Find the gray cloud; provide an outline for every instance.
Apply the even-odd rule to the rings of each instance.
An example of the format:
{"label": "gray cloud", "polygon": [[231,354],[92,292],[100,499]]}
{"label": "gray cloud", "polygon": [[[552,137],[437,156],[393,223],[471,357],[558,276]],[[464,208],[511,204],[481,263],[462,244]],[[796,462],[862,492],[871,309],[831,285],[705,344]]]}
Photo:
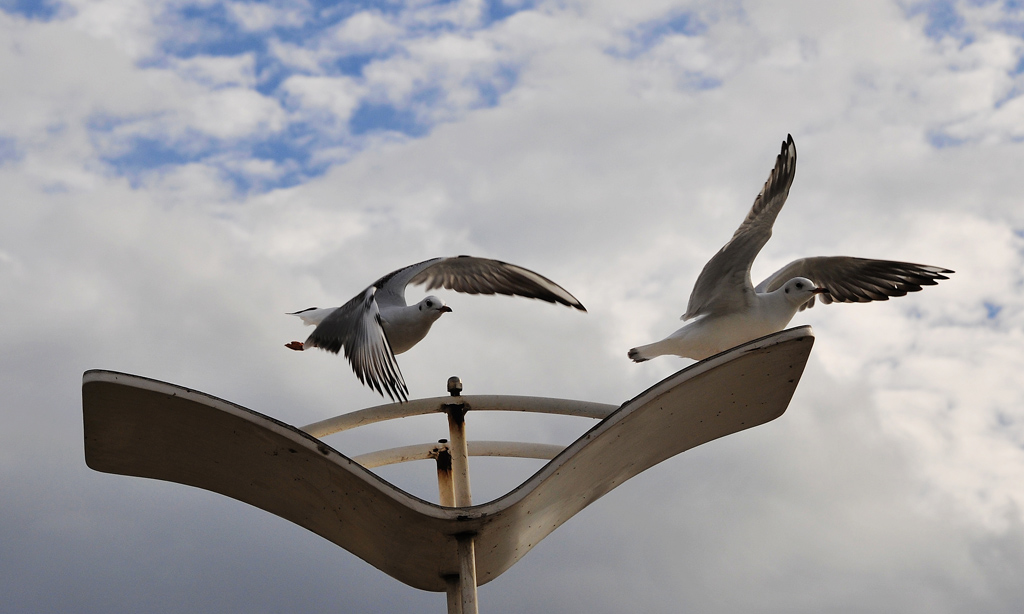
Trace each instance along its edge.
{"label": "gray cloud", "polygon": [[[675,329],[697,272],[739,225],[788,131],[795,136],[801,163],[789,202],[753,273],[765,275],[795,256],[835,253],[926,262],[958,270],[949,282],[885,304],[816,306],[793,322],[814,325],[818,340],[791,409],[780,420],[675,457],[615,490],[548,537],[508,573],[480,590],[483,611],[1014,612],[1022,600],[1024,445],[1020,342],[1024,329],[1022,184],[1016,115],[1023,44],[994,5],[955,4],[957,36],[944,35],[936,16],[883,4],[726,5],[610,4],[539,6],[486,25],[470,5],[374,20],[373,37],[424,20],[459,24],[455,52],[436,31],[418,30],[417,55],[380,64],[409,84],[442,67],[431,131],[417,138],[380,132],[309,154],[325,161],[325,171],[282,189],[239,191],[225,171],[278,177],[285,170],[255,166],[246,149],[226,145],[222,157],[154,167],[130,180],[106,161],[112,146],[88,127],[99,112],[159,140],[207,129],[260,139],[310,109],[284,108],[258,92],[248,56],[150,65],[158,11],[84,7],[44,24],[0,14],[5,85],[0,95],[0,169],[5,205],[0,210],[0,378],[5,426],[0,432],[0,590],[7,611],[157,612],[246,610],[443,611],[445,597],[411,590],[312,534],[232,500],[186,487],[91,472],[82,459],[80,376],[90,367],[122,370],[197,388],[297,425],[380,403],[335,355],[287,352],[281,345],[309,331],[283,312],[342,303],[383,273],[427,257],[463,253],[500,258],[537,270],[568,287],[591,311],[585,315],[533,301],[446,294],[455,311],[400,362],[414,397],[440,395],[448,375],[462,375],[469,392],[555,396],[619,403],[687,363],[669,358],[634,366],[624,351]],[[590,427],[589,421],[471,415],[472,436],[568,443]],[[327,439],[350,454],[444,437],[443,422],[418,419]],[[530,460],[474,464],[476,500],[496,497],[538,469]],[[417,496],[434,497],[431,468],[421,463],[380,472]],[[509,62],[517,71],[493,104],[480,105],[459,88],[502,76]],[[253,32],[265,31],[265,14],[233,12]],[[281,4],[275,10],[305,24],[309,8]],[[226,98],[225,115],[201,112],[198,101]],[[321,38],[290,50],[319,58]],[[486,50],[484,59],[452,59],[458,50]]]}

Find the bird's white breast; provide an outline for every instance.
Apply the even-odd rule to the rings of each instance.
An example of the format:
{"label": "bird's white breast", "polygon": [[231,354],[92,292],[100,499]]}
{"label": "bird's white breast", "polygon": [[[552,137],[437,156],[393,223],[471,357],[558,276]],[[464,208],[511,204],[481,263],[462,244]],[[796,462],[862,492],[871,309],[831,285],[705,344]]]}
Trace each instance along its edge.
{"label": "bird's white breast", "polygon": [[382,325],[390,343],[394,354],[400,354],[410,349],[423,339],[428,333],[432,325],[441,314],[436,311],[421,311],[414,305],[409,307],[391,308],[381,308],[381,315]]}

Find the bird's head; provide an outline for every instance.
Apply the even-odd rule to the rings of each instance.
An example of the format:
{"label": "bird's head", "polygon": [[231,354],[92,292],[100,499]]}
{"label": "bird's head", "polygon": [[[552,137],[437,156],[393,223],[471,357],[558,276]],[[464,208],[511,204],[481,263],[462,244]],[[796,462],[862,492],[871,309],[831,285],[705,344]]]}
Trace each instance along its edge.
{"label": "bird's head", "polygon": [[828,293],[826,288],[817,286],[809,279],[802,277],[797,277],[788,281],[782,288],[782,290],[788,302],[798,306],[810,300],[817,294]]}
{"label": "bird's head", "polygon": [[452,309],[445,304],[442,300],[435,296],[431,295],[423,299],[418,305],[418,309],[422,312],[436,313],[436,317],[438,317],[442,314],[448,312],[452,312]]}

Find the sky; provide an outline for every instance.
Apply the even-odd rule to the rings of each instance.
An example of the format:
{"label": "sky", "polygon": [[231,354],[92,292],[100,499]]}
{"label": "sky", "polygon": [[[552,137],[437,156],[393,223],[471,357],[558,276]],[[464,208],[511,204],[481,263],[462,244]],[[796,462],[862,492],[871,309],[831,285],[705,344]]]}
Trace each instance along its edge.
{"label": "sky", "polygon": [[[286,311],[341,304],[386,272],[435,256],[469,254],[517,263],[561,283],[587,306],[588,314],[536,301],[437,292],[452,307],[422,343],[398,358],[413,398],[444,395],[447,377],[460,375],[467,394],[523,394],[619,404],[691,362],[670,356],[634,365],[625,351],[675,331],[697,273],[740,224],[789,132],[800,152],[795,182],[772,239],[754,264],[755,283],[797,256],[848,255],[918,262],[956,270],[949,281],[883,304],[816,306],[791,322],[814,327],[816,343],[793,401],[783,418],[674,457],[617,488],[551,534],[505,574],[479,590],[482,612],[1019,612],[1024,598],[1024,164],[1024,4],[1015,0],[798,1],[532,0],[370,2],[165,0],[0,0],[0,490],[0,610],[7,612],[443,612],[445,596],[409,588],[305,529],[226,497],[176,484],[93,472],[84,465],[80,377],[89,368],[123,371],[204,391],[297,426],[383,402],[337,356],[282,347],[310,332]],[[469,437],[569,444],[594,424],[581,418],[470,414]],[[324,438],[347,455],[444,438],[445,419],[428,415]],[[472,459],[474,502],[493,500],[542,467],[541,460]],[[437,500],[432,465],[418,461],[378,472],[415,496]]]}

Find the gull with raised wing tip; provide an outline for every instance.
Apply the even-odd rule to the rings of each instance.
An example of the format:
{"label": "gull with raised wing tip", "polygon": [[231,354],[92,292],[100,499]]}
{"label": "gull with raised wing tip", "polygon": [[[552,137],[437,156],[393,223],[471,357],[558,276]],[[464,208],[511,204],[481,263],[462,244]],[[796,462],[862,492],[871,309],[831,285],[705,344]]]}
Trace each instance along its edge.
{"label": "gull with raised wing tip", "polygon": [[453,311],[439,298],[432,295],[411,306],[406,303],[405,290],[408,285],[426,284],[426,291],[442,288],[470,294],[499,294],[532,298],[568,306],[586,312],[584,306],[564,288],[542,275],[521,267],[496,260],[467,256],[436,258],[408,266],[385,275],[341,307],[333,308],[312,308],[291,313],[316,328],[304,343],[296,340],[285,345],[291,349],[300,350],[316,347],[335,353],[343,350],[358,380],[380,393],[400,402],[408,399],[408,389],[394,356],[410,349],[426,336],[434,322],[444,313]]}
{"label": "gull with raised wing tip", "polygon": [[752,263],[771,235],[773,225],[786,200],[795,175],[797,154],[792,136],[788,135],[782,146],[774,167],[745,219],[728,243],[705,265],[694,285],[683,320],[694,320],[659,342],[630,349],[627,356],[637,362],[668,354],[701,360],[746,342],[783,330],[797,312],[813,306],[816,298],[823,303],[879,301],[921,290],[924,285],[934,285],[954,271],[939,267],[911,263],[840,256],[803,258],[793,261],[754,287],[750,275]]}

